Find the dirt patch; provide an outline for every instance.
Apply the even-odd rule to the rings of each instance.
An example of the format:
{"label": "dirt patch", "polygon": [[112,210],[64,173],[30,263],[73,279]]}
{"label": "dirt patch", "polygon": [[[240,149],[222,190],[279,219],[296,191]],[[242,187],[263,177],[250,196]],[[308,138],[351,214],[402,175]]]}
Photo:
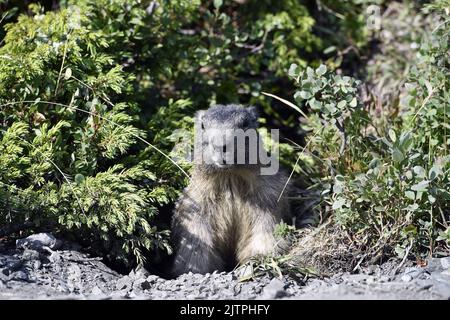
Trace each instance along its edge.
{"label": "dirt patch", "polygon": [[[189,273],[172,280],[167,280],[151,274],[143,269],[136,270],[127,275],[122,275],[110,269],[98,258],[92,257],[80,252],[76,245],[63,243],[53,249],[45,245],[40,246],[36,241],[27,243],[22,241],[17,248],[0,248],[0,299],[450,299],[450,257],[430,259],[425,267],[414,266],[410,263],[405,264],[396,275],[392,273],[398,265],[398,261],[386,263],[380,266],[374,265],[364,268],[363,273],[355,274],[348,272],[342,272],[323,279],[310,279],[304,282],[287,277],[274,278],[267,275],[243,282],[239,281],[243,270],[202,275]],[[54,238],[47,236],[51,244]]]}

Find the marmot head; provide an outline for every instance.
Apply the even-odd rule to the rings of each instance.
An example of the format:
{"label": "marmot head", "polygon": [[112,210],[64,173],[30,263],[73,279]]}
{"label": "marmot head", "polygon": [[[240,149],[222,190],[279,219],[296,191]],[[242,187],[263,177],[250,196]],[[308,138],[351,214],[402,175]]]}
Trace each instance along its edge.
{"label": "marmot head", "polygon": [[257,132],[258,122],[258,115],[254,107],[250,107],[246,108],[239,105],[217,105],[205,110],[200,111],[196,114],[195,129],[195,162],[197,167],[210,172],[228,170],[238,168],[252,168],[258,165],[258,146],[262,145],[259,140],[260,138]]}

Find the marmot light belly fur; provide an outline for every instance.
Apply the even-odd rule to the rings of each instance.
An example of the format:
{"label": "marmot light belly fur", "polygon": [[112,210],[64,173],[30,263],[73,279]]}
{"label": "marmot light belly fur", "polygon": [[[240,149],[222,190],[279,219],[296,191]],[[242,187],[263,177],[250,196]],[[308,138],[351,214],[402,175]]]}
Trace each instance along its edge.
{"label": "marmot light belly fur", "polygon": [[[246,132],[252,128],[256,133],[257,123],[257,115],[254,108],[245,108],[235,105],[222,106],[218,105],[197,114],[196,118],[195,165],[190,183],[177,203],[172,223],[172,233],[176,248],[173,270],[173,274],[177,275],[191,271],[195,273],[207,273],[216,270],[221,271],[232,268],[253,256],[274,253],[280,250],[281,246],[274,237],[274,228],[288,212],[287,200],[283,197],[277,201],[287,179],[281,172],[271,175],[262,175],[260,171],[261,163],[248,163],[249,146],[245,144],[246,163],[236,163],[237,146],[230,147],[230,138],[224,135],[226,131],[241,129]],[[203,139],[198,137],[203,133]]]}

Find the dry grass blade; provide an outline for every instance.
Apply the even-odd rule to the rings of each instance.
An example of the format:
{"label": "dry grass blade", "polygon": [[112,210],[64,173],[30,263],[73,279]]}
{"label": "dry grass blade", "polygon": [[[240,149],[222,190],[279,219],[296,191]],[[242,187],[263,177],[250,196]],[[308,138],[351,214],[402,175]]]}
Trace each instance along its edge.
{"label": "dry grass blade", "polygon": [[[302,156],[312,140],[311,138],[306,145],[303,148],[299,154],[291,172],[280,194],[277,200],[277,202],[279,202],[287,187],[297,167],[301,157]],[[313,138],[319,133],[317,132],[311,137]]]}
{"label": "dry grass blade", "polygon": [[308,116],[297,106],[291,102],[282,98],[279,97],[273,94],[268,93],[264,92],[260,92],[265,95],[276,99],[292,108],[301,114],[304,118],[308,119]]}

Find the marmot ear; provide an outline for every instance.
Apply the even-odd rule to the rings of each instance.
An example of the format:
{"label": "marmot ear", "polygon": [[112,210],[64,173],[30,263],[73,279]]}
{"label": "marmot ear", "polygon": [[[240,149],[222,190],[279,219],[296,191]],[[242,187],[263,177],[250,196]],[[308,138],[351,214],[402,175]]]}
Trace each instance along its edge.
{"label": "marmot ear", "polygon": [[259,118],[259,113],[256,108],[255,106],[251,106],[249,107],[248,108],[248,109],[254,121],[257,123]]}
{"label": "marmot ear", "polygon": [[196,112],[194,120],[196,130],[203,130],[204,128],[203,119],[204,115],[206,112],[205,110],[201,110]]}
{"label": "marmot ear", "polygon": [[198,121],[202,121],[202,119],[206,111],[204,110],[200,110],[196,112],[195,116],[195,120]]}

